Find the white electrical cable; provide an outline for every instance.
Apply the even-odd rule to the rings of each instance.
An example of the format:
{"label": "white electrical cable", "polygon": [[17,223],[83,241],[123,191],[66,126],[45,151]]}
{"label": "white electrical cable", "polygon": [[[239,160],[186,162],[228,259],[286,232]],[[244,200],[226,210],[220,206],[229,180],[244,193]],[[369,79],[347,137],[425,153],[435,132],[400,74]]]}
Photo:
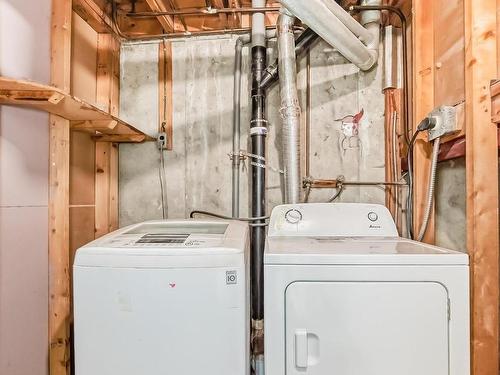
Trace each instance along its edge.
{"label": "white electrical cable", "polygon": [[161,193],[162,216],[165,221],[168,217],[168,204],[166,184],[166,174],[165,167],[164,152],[163,148],[159,148],[160,156],[159,173],[159,177]]}
{"label": "white electrical cable", "polygon": [[434,140],[432,159],[430,170],[429,182],[427,199],[427,203],[424,215],[424,219],[421,226],[417,237],[417,241],[421,241],[424,237],[427,230],[429,220],[432,209],[432,205],[434,196],[436,177],[437,165],[439,153],[440,145],[440,139],[439,137]]}

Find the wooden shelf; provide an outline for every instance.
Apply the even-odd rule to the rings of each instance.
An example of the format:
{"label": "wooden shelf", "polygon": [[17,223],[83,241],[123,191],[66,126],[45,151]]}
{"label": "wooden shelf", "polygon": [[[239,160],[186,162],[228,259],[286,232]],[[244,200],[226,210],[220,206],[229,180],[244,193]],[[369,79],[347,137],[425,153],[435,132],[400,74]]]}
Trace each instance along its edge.
{"label": "wooden shelf", "polygon": [[48,112],[62,117],[71,121],[71,128],[74,130],[88,132],[94,135],[97,140],[113,142],[139,142],[148,141],[153,139],[131,125],[92,105],[66,93],[61,90],[54,87],[29,81],[17,80],[0,77],[0,104],[28,107]]}

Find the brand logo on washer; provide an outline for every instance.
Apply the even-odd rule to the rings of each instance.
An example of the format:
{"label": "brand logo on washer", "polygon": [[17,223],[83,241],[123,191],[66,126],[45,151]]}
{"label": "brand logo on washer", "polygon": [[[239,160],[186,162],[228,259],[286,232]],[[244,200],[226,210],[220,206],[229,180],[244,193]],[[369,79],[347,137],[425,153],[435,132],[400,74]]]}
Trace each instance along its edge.
{"label": "brand logo on washer", "polygon": [[228,285],[237,284],[237,271],[226,271],[226,284]]}

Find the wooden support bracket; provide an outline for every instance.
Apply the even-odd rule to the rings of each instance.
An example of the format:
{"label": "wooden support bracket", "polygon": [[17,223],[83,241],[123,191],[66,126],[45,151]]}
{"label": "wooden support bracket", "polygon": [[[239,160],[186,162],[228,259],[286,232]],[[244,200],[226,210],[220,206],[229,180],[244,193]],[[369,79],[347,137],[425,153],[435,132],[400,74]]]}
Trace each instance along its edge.
{"label": "wooden support bracket", "polygon": [[137,143],[142,142],[146,140],[150,140],[144,135],[97,135],[93,137],[96,141],[104,142],[125,143]]}
{"label": "wooden support bracket", "polygon": [[118,123],[116,120],[95,120],[93,121],[75,121],[71,123],[72,130],[81,130],[86,131],[86,130],[94,132],[97,131],[104,133],[113,132],[116,127],[117,127]]}

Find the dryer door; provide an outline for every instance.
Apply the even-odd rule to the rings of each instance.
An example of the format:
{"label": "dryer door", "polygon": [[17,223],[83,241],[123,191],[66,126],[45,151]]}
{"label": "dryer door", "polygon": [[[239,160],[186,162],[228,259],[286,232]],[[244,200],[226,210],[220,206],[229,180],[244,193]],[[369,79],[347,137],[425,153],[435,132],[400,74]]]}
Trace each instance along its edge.
{"label": "dryer door", "polygon": [[444,285],[432,282],[295,282],[288,287],[286,293],[286,351],[287,375],[297,374],[304,375],[448,375],[448,296]]}

